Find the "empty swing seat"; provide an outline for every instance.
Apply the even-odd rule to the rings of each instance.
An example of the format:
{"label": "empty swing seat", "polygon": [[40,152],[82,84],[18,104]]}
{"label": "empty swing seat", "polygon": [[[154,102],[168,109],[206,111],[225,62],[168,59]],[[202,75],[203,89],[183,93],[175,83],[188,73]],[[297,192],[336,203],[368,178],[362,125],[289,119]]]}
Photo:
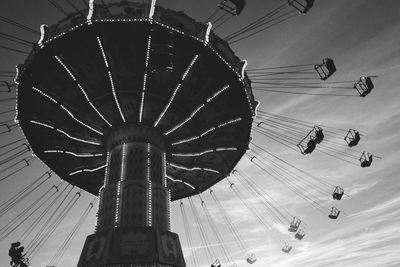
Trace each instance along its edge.
{"label": "empty swing seat", "polygon": [[332,207],[331,213],[327,216],[331,219],[337,219],[340,214],[341,211],[336,208],[337,207]]}
{"label": "empty swing seat", "polygon": [[314,0],[288,0],[288,4],[296,9],[301,14],[305,14],[311,9],[314,4]]}
{"label": "empty swing seat", "polygon": [[[324,138],[323,130],[322,128],[318,126],[314,126],[309,132],[297,145],[297,146],[300,150],[300,151],[303,155],[312,153],[315,149],[317,144],[321,143]],[[308,139],[309,137],[309,139],[306,145],[304,145],[304,142]]]}
{"label": "empty swing seat", "polygon": [[239,15],[243,10],[246,4],[246,1],[244,0],[224,0],[218,4],[218,7],[233,15]]}
{"label": "empty swing seat", "polygon": [[294,226],[291,225],[288,229],[289,232],[296,232],[298,229],[298,227]]}
{"label": "empty swing seat", "polygon": [[291,232],[297,232],[301,223],[301,220],[298,218],[296,217],[295,216],[289,226],[288,231]]}
{"label": "empty swing seat", "polygon": [[360,77],[359,81],[354,84],[354,88],[357,90],[361,97],[365,97],[366,96],[371,92],[374,87],[371,77]]}
{"label": "empty swing seat", "polygon": [[221,264],[217,258],[215,261],[215,263],[214,261],[211,265],[211,267],[221,267]]}
{"label": "empty swing seat", "polygon": [[283,251],[281,252],[288,253],[292,250],[293,247],[287,243],[286,242],[284,246],[281,250]]}
{"label": "empty swing seat", "polygon": [[257,259],[254,253],[252,253],[247,257],[246,261],[250,264],[252,264],[256,262],[257,260]]}
{"label": "empty swing seat", "polygon": [[360,139],[361,139],[360,134],[358,131],[351,129],[350,128],[344,139],[347,143],[349,147],[351,147],[355,146],[359,143]]}
{"label": "empty swing seat", "polygon": [[344,194],[344,190],[341,188],[337,186],[334,191],[332,195],[333,197],[333,199],[337,200],[341,200]]}
{"label": "empty swing seat", "polygon": [[301,229],[295,234],[295,238],[299,240],[302,240],[303,239],[305,235],[305,231],[302,229]]}
{"label": "empty swing seat", "polygon": [[321,80],[326,80],[333,75],[336,71],[337,70],[335,65],[333,59],[329,58],[324,58],[322,64],[316,64],[314,67],[320,77]]}

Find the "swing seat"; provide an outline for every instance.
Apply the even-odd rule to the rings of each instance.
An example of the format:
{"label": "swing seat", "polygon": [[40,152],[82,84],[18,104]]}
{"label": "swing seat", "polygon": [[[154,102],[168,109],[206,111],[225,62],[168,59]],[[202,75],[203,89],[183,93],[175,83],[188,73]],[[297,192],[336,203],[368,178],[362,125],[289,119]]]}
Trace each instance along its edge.
{"label": "swing seat", "polygon": [[340,193],[333,193],[332,197],[333,195],[333,199],[337,200],[341,200],[343,195],[343,193],[339,194]]}
{"label": "swing seat", "polygon": [[360,162],[361,162],[360,166],[364,168],[366,167],[370,167],[372,163],[373,159],[373,155],[372,155],[369,153],[364,151],[361,156],[360,158]]}
{"label": "swing seat", "polygon": [[374,87],[371,77],[360,77],[360,80],[354,84],[354,88],[357,90],[361,97],[365,97],[366,96],[371,92]]}
{"label": "swing seat", "polygon": [[224,0],[218,4],[218,7],[227,12],[233,15],[239,15],[243,10],[246,4],[246,1],[244,0]]}
{"label": "swing seat", "polygon": [[300,229],[295,235],[295,238],[299,240],[302,240],[304,238],[305,234],[304,230]]}
{"label": "swing seat", "polygon": [[305,236],[297,233],[296,232],[295,238],[299,240],[302,240],[304,237]]}
{"label": "swing seat", "polygon": [[327,216],[331,219],[337,219],[339,215],[340,214],[334,215],[331,214]]}
{"label": "swing seat", "polygon": [[358,131],[351,129],[350,128],[344,139],[347,143],[349,147],[351,147],[356,146],[359,142],[361,138],[360,139],[360,135]]}
{"label": "swing seat", "polygon": [[334,207],[332,207],[331,213],[327,216],[331,219],[337,219],[339,216],[341,211]]}
{"label": "swing seat", "polygon": [[335,65],[333,59],[329,58],[324,58],[322,64],[316,64],[314,67],[320,77],[321,80],[326,80],[333,75],[336,71],[337,70]]}
{"label": "swing seat", "polygon": [[332,195],[333,197],[333,199],[337,200],[341,200],[344,194],[344,190],[341,187],[337,186],[334,191]]}
{"label": "swing seat", "polygon": [[301,14],[305,14],[311,9],[314,4],[314,0],[288,0],[288,4],[297,10]]}
{"label": "swing seat", "polygon": [[254,255],[256,254],[250,254],[249,257],[247,257],[246,261],[250,264],[252,264],[256,262],[257,260],[256,256]]}
{"label": "swing seat", "polygon": [[286,244],[285,245],[281,250],[283,251],[281,252],[288,253],[292,250],[293,247],[291,246],[292,245]]}
{"label": "swing seat", "polygon": [[316,128],[315,137],[315,142],[318,144],[320,144],[324,138],[323,129],[319,127]]}
{"label": "swing seat", "polygon": [[302,221],[298,218],[296,217],[295,216],[289,226],[288,231],[291,232],[297,232],[300,226],[301,222]]}

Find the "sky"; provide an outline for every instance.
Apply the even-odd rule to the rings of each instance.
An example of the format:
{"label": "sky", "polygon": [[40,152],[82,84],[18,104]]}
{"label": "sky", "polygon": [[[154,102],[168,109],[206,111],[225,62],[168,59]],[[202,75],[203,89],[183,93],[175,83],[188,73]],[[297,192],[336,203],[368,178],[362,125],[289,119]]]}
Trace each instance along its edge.
{"label": "sky", "polygon": [[[272,67],[320,62],[323,57],[333,58],[338,69],[331,81],[353,80],[363,75],[376,75],[375,88],[367,98],[348,97],[304,96],[255,91],[255,97],[261,103],[260,110],[343,129],[354,128],[365,134],[357,149],[370,151],[383,158],[373,162],[372,167],[363,169],[325,155],[317,151],[306,157],[253,132],[254,142],[287,161],[316,176],[343,187],[350,197],[334,203],[345,212],[336,220],[331,220],[279,183],[258,169],[245,156],[237,168],[250,177],[285,208],[306,222],[306,235],[302,241],[295,240],[286,230],[287,226],[276,223],[270,218],[265,218],[273,227],[269,230],[262,226],[230,189],[227,181],[222,181],[213,188],[251,252],[255,253],[258,259],[252,266],[256,267],[349,266],[400,266],[400,234],[399,227],[400,213],[399,152],[400,144],[398,133],[400,126],[400,74],[400,2],[396,0],[375,1],[371,0],[319,0],[308,14],[296,17],[267,31],[231,46],[239,57],[249,61],[248,68]],[[52,24],[64,16],[44,0],[2,0],[0,4],[0,14],[36,29],[43,23]],[[59,246],[94,196],[83,194],[77,205],[33,260],[30,267],[46,266]],[[242,14],[217,30],[217,34],[224,36],[281,4],[284,0],[250,0]],[[37,160],[32,166],[0,183],[0,204],[45,171],[46,167]],[[215,9],[216,1],[206,0],[160,0],[158,4],[182,11],[202,22]],[[239,267],[246,265],[245,259],[207,192],[203,197],[230,253]],[[85,238],[94,231],[96,206],[69,248],[57,267],[76,266]],[[172,203],[172,231],[179,233],[188,267],[191,267],[191,250],[188,245],[183,227],[179,203]],[[0,49],[0,70],[14,70],[14,66],[24,60],[24,56]],[[195,223],[190,219],[197,257],[202,259],[200,267],[210,266]],[[0,261],[4,266],[8,265],[8,247],[25,229],[21,228],[0,243]],[[47,189],[46,186],[0,219],[0,225],[4,225],[14,216]],[[0,23],[0,30],[34,41],[38,40],[37,36]],[[17,129],[10,134],[0,135],[0,145],[23,136]],[[279,250],[286,240],[294,246],[292,253],[284,254]],[[242,192],[247,202],[257,204],[255,196]],[[0,112],[13,107],[14,103],[2,103]],[[325,195],[324,202],[328,212],[332,201]],[[219,247],[209,230],[212,248]],[[72,0],[77,5],[83,8],[82,1]],[[65,1],[60,1],[67,10],[71,10]],[[59,181],[54,177],[46,185]],[[232,180],[240,187],[240,182],[231,176]],[[11,118],[1,115],[1,120]],[[0,40],[2,46],[8,43]]]}

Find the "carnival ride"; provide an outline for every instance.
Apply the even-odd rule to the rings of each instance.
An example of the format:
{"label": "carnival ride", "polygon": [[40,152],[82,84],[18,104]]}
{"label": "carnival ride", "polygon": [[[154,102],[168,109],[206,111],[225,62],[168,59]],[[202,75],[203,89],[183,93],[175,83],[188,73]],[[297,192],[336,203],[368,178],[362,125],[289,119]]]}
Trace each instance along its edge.
{"label": "carnival ride", "polygon": [[[15,109],[2,110],[1,135],[8,135],[9,141],[1,146],[1,183],[32,165],[39,158],[49,169],[1,205],[0,214],[4,215],[41,188],[48,187],[44,193],[0,229],[0,240],[9,240],[20,227],[25,227],[18,240],[27,243],[27,258],[32,260],[77,203],[85,190],[99,198],[96,233],[87,239],[78,266],[114,266],[118,264],[163,264],[167,266],[185,266],[178,236],[170,231],[170,201],[179,201],[187,243],[191,251],[190,266],[200,266],[196,256],[188,207],[199,232],[209,264],[213,267],[236,266],[236,260],[229,251],[203,196],[209,191],[211,199],[248,264],[254,264],[257,260],[216,192],[210,188],[223,180],[227,181],[227,186],[267,232],[273,229],[273,223],[287,226],[294,239],[301,240],[306,237],[306,223],[282,204],[244,172],[236,167],[241,159],[248,162],[266,175],[280,183],[319,212],[334,220],[345,213],[334,206],[328,212],[321,198],[328,195],[338,202],[346,195],[345,190],[282,159],[251,138],[252,132],[304,155],[318,152],[363,168],[371,166],[373,158],[381,157],[352,148],[361,141],[359,130],[340,129],[267,112],[254,98],[253,91],[290,94],[367,97],[374,87],[371,76],[363,76],[357,80],[327,82],[337,70],[333,59],[326,57],[319,63],[247,69],[247,61],[238,58],[229,46],[310,11],[315,2],[306,0],[290,0],[223,38],[213,31],[244,11],[247,3],[243,0],[222,0],[204,23],[200,23],[185,14],[159,6],[155,0],[142,2],[126,1],[111,3],[90,1],[83,10],[66,0],[76,11],[70,14],[54,1],[48,1],[67,17],[52,26],[41,25],[38,41],[34,43],[13,35],[1,33],[1,38],[26,47],[33,45],[31,52],[4,46],[0,47],[12,52],[27,54],[25,62],[17,66],[16,71],[2,71],[1,103],[16,102],[15,123],[10,119]],[[111,248],[125,236],[138,234],[145,235],[152,248],[146,257],[122,256]],[[57,265],[93,208],[93,198],[48,265]],[[4,17],[0,17],[3,22],[36,34],[36,30]],[[288,254],[295,247],[286,241],[281,251]],[[20,127],[24,135],[15,139],[13,134]],[[257,204],[246,201],[246,195],[255,196]],[[336,89],[346,89],[353,94],[335,93]],[[219,252],[213,248],[211,238],[218,242]],[[198,196],[202,215],[193,199]],[[51,181],[56,174],[63,182]],[[313,93],[312,89],[322,89],[324,93]],[[137,235],[127,242],[138,241]]]}

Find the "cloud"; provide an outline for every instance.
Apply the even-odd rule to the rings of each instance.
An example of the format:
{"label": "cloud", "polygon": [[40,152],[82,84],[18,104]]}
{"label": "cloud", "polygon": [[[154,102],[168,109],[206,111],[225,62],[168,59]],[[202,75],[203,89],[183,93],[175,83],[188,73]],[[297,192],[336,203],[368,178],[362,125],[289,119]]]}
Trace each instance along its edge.
{"label": "cloud", "polygon": [[380,182],[378,181],[373,181],[369,183],[359,184],[355,184],[348,188],[346,194],[351,195],[349,196],[353,197],[358,194],[362,192],[370,189],[377,185]]}
{"label": "cloud", "polygon": [[387,212],[389,212],[393,211],[400,214],[400,196],[399,196],[392,199],[390,199],[382,203],[378,204],[373,207],[363,211],[361,211],[353,215],[349,216],[351,218],[363,217],[363,218],[367,217],[368,218],[374,217],[378,215],[382,215],[382,213],[386,214],[388,216]]}

